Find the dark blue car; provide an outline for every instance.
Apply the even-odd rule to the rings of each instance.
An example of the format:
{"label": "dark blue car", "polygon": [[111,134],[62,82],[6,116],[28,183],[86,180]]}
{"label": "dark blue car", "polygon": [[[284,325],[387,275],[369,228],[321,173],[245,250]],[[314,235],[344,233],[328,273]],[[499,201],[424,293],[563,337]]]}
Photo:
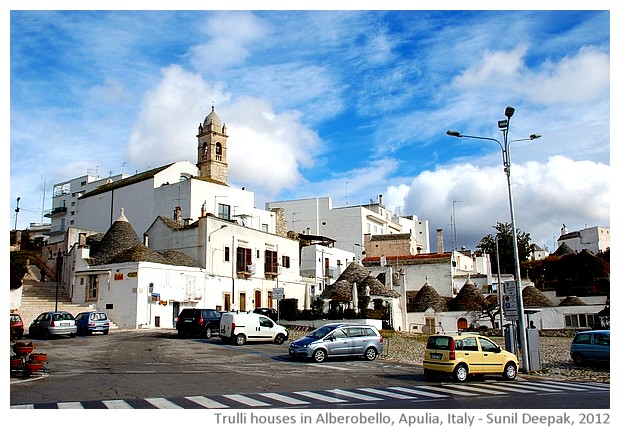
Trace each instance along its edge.
{"label": "dark blue car", "polygon": [[570,354],[575,364],[582,365],[588,362],[605,362],[609,363],[610,355],[610,330],[592,330],[577,333],[572,342],[570,349]]}
{"label": "dark blue car", "polygon": [[88,311],[79,313],[75,318],[75,324],[77,328],[77,335],[89,335],[98,332],[100,332],[105,335],[109,334],[110,322],[108,316],[105,312],[99,311]]}

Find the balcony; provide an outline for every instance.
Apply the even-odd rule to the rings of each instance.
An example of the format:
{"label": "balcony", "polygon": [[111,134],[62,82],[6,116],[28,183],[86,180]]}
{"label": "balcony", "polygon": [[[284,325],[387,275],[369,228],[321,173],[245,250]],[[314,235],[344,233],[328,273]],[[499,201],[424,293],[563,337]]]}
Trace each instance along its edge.
{"label": "balcony", "polygon": [[48,217],[50,218],[60,214],[66,214],[67,210],[67,209],[66,205],[65,207],[57,207],[53,209],[48,213],[45,214],[44,217]]}

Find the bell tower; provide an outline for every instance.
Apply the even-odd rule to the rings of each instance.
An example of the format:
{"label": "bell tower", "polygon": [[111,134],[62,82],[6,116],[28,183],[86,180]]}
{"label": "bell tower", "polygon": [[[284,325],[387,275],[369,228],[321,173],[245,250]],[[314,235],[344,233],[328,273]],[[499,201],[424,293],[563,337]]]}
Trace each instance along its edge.
{"label": "bell tower", "polygon": [[228,169],[227,158],[227,143],[226,126],[221,120],[215,111],[213,105],[211,112],[199,126],[197,135],[198,141],[198,147],[197,166],[200,172],[200,176],[208,178],[223,184],[227,184]]}

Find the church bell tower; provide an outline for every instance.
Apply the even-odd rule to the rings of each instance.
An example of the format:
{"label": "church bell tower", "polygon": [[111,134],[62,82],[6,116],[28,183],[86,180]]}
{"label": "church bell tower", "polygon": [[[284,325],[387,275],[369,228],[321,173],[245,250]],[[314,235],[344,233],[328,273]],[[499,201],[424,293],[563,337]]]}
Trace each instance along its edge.
{"label": "church bell tower", "polygon": [[208,178],[216,182],[227,184],[228,169],[227,158],[227,144],[226,125],[222,123],[213,106],[211,112],[199,126],[197,135],[198,141],[198,147],[197,166],[200,172],[200,176]]}

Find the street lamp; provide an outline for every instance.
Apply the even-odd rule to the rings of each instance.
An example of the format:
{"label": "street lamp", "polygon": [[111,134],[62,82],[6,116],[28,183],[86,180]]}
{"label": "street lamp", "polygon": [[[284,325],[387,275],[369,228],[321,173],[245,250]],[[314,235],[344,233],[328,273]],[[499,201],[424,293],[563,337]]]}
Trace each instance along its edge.
{"label": "street lamp", "polygon": [[15,226],[14,230],[17,231],[18,221],[18,214],[20,210],[19,205],[19,203],[21,199],[21,197],[17,197],[17,202],[15,210]]}
{"label": "street lamp", "polygon": [[519,327],[519,334],[522,353],[523,369],[525,373],[529,373],[530,368],[529,361],[528,348],[526,336],[526,329],[521,286],[521,280],[516,227],[513,201],[510,177],[510,143],[518,141],[535,140],[542,136],[539,134],[532,134],[528,137],[508,141],[508,135],[510,119],[514,115],[515,109],[509,105],[505,110],[506,119],[498,120],[498,127],[503,135],[503,143],[494,138],[466,135],[454,130],[448,130],[446,134],[450,136],[461,138],[467,138],[494,141],[499,144],[502,151],[504,170],[507,178],[513,245],[515,272],[515,276],[517,292],[518,321]]}

